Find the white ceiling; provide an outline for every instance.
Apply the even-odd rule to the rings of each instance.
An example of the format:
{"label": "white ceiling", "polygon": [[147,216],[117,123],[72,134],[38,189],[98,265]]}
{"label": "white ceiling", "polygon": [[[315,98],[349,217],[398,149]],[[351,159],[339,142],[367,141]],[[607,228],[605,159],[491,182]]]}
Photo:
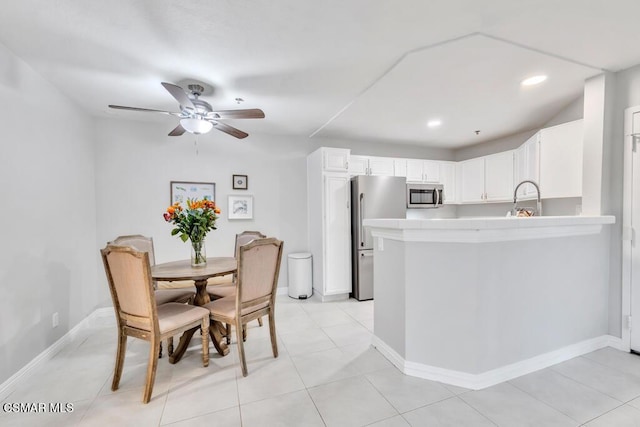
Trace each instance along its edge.
{"label": "white ceiling", "polygon": [[[177,104],[159,83],[166,81],[180,84],[193,78],[215,88],[213,94],[202,97],[218,109],[262,107],[267,119],[229,122],[250,133],[343,138],[406,143],[455,148],[538,127],[581,95],[584,79],[606,70],[617,71],[640,63],[640,31],[636,31],[640,8],[638,0],[486,0],[348,0],[303,1],[297,0],[135,0],[64,0],[23,0],[4,3],[0,19],[0,41],[91,114],[134,120],[155,120],[169,132],[175,125],[175,118],[142,113],[115,111],[106,107],[113,104],[177,111]],[[518,84],[526,75],[548,73],[548,81],[536,87],[522,89]],[[426,121],[437,116],[444,122],[438,130],[427,129]],[[224,133],[211,132],[217,138],[232,138]],[[234,102],[237,96],[246,100],[240,107]],[[472,132],[481,129],[479,138]]]}

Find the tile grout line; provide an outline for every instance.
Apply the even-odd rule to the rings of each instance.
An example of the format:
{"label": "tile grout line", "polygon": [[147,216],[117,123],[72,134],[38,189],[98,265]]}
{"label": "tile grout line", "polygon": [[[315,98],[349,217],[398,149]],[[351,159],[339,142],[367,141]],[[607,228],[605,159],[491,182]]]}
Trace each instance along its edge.
{"label": "tile grout line", "polygon": [[[590,389],[602,394],[615,400],[619,402],[621,402],[620,400],[613,396],[603,391],[597,389],[589,385],[582,382],[575,378],[569,376],[555,369],[556,364],[547,368],[552,370],[556,373],[564,377],[584,386]],[[604,365],[600,364],[598,365],[602,366],[607,367]],[[621,372],[617,371],[615,371],[619,373]],[[637,395],[634,399],[638,397]],[[578,357],[582,357],[584,356],[580,356]],[[578,358],[573,358],[576,359]]]}
{"label": "tile grout line", "polygon": [[455,397],[457,397],[466,405],[474,411],[486,419],[497,427],[499,427],[499,424],[492,419],[487,415],[484,414],[478,409],[473,406],[468,402],[461,397],[460,396],[466,393],[462,393],[461,395],[456,395]]}
{"label": "tile grout line", "polygon": [[[529,396],[535,400],[556,411],[575,421],[579,423],[581,423],[581,421],[576,419],[565,413],[561,410],[552,406],[548,403],[540,399],[523,389],[519,387],[515,384],[510,381],[507,381],[508,384],[514,387]],[[569,378],[568,379],[570,380],[577,383],[577,382]],[[597,392],[599,391],[595,390],[593,390]]]}
{"label": "tile grout line", "polygon": [[500,424],[488,415],[487,415],[483,413],[478,409],[473,406],[472,404],[467,401],[461,396],[460,397],[460,398],[463,402],[481,415],[487,419],[492,423],[497,426],[500,426]]}

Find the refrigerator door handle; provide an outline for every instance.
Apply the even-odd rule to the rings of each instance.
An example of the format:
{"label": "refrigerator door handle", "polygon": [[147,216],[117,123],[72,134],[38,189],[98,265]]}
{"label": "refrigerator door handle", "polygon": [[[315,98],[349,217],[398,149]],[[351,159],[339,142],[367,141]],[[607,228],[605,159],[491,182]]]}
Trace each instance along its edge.
{"label": "refrigerator door handle", "polygon": [[363,205],[364,193],[360,193],[359,196],[359,219],[358,217],[359,224],[360,246],[364,248],[364,239],[363,224],[362,226],[363,220]]}

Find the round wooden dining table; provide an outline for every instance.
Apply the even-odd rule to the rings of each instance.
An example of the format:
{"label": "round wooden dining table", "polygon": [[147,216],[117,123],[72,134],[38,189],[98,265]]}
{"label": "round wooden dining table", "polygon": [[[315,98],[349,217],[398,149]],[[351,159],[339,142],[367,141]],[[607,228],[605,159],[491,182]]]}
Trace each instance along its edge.
{"label": "round wooden dining table", "polygon": [[[211,301],[207,290],[208,278],[230,274],[237,270],[237,262],[235,258],[231,257],[208,257],[205,266],[197,267],[191,267],[191,260],[185,260],[169,262],[155,265],[151,267],[151,273],[154,280],[171,281],[193,280],[196,288],[196,292],[194,300],[194,305],[201,306]],[[209,334],[218,353],[223,356],[229,353],[229,349],[223,339],[221,331],[225,331],[224,325],[216,321],[209,330]],[[177,347],[171,355],[169,359],[170,363],[175,363],[179,361],[185,352],[194,334],[199,328],[193,328],[183,334]]]}

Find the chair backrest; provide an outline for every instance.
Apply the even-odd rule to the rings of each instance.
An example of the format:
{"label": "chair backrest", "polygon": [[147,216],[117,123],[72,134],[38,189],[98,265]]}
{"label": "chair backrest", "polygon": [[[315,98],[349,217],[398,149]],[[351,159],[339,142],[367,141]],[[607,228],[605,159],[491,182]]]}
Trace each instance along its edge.
{"label": "chair backrest", "polygon": [[144,252],[148,252],[149,256],[149,261],[152,266],[155,265],[155,259],[153,241],[152,237],[148,237],[141,235],[127,235],[118,237],[112,242],[108,242],[115,245],[124,246],[130,246],[139,251]]}
{"label": "chair backrest", "polygon": [[283,247],[283,242],[274,238],[261,238],[241,246],[239,250],[238,263],[238,280],[237,303],[239,309],[262,304],[275,298]]}
{"label": "chair backrest", "polygon": [[239,248],[255,239],[266,238],[267,236],[257,231],[245,231],[239,234],[236,234],[235,247],[234,256],[237,260],[239,253]]}
{"label": "chair backrest", "polygon": [[108,244],[101,252],[104,265],[118,321],[121,326],[125,325],[140,329],[151,331],[158,327],[156,310],[149,258],[149,251],[138,251],[129,246],[120,246]]}

